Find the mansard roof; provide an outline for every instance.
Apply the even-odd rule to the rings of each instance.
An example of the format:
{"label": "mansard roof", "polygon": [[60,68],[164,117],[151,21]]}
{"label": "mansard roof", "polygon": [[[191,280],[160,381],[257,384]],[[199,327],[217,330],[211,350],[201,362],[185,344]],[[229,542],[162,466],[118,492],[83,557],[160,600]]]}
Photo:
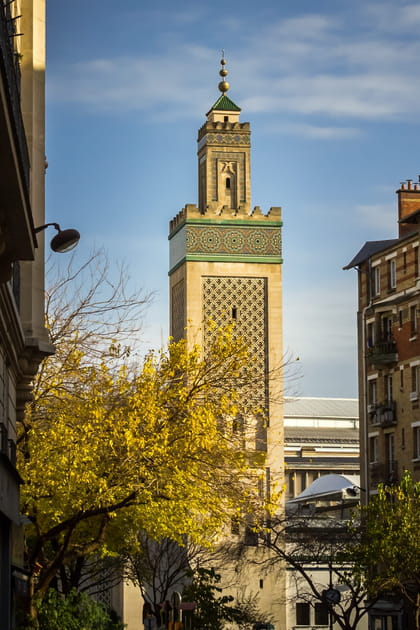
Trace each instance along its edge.
{"label": "mansard roof", "polygon": [[358,266],[372,256],[387,248],[397,244],[400,239],[392,239],[377,241],[370,241],[366,242],[359,252],[356,255],[349,264],[348,264],[342,269],[347,270]]}

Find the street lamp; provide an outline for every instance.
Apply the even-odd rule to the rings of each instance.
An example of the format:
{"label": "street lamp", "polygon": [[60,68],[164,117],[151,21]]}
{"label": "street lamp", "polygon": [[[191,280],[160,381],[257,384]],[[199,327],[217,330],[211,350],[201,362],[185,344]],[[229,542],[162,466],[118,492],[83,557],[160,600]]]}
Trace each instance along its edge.
{"label": "street lamp", "polygon": [[67,252],[73,249],[78,243],[80,239],[80,233],[75,229],[69,229],[61,230],[59,223],[52,222],[35,228],[35,233],[45,230],[47,227],[52,226],[57,230],[57,234],[52,239],[50,243],[51,249],[56,252],[61,253]]}

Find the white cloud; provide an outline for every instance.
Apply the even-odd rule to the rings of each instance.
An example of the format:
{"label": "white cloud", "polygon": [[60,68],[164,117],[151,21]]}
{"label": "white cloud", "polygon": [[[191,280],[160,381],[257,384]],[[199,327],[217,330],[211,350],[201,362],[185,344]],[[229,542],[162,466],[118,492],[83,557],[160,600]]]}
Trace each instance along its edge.
{"label": "white cloud", "polygon": [[354,138],[360,135],[361,133],[360,129],[353,127],[344,127],[324,126],[312,124],[298,123],[284,123],[286,124],[270,125],[270,133],[279,133],[286,134],[320,140],[337,140]]}
{"label": "white cloud", "polygon": [[[378,19],[378,4],[372,2],[358,13],[354,10],[351,23],[345,24],[343,15],[330,16],[312,13],[281,20],[251,31],[248,23],[241,33],[237,18],[227,15],[228,31],[237,33],[229,44],[236,57],[232,61],[233,71],[229,77],[232,87],[232,97],[250,112],[286,112],[302,119],[294,121],[295,131],[319,138],[334,137],[352,137],[355,132],[345,123],[347,119],[371,120],[417,117],[420,98],[420,69],[418,63],[420,49],[415,28],[420,20],[420,7],[413,4],[400,4],[398,10],[389,3],[385,4],[383,10],[388,19],[394,18],[393,31],[387,29],[385,19]],[[215,51],[191,36],[192,30],[179,30],[170,47],[170,54],[161,52],[95,59],[62,68],[49,74],[49,96],[53,99],[80,103],[107,111],[138,110],[152,116],[163,112],[174,119],[200,112],[207,106],[214,76],[214,91],[219,79],[215,65]],[[343,119],[341,125],[318,124],[306,121],[313,115]],[[198,24],[207,17],[199,11],[192,16],[179,13],[175,29],[190,19]],[[411,39],[407,31],[408,25],[416,36]],[[179,43],[183,36],[185,43]]]}
{"label": "white cloud", "polygon": [[367,25],[373,27],[387,33],[394,33],[400,31],[408,33],[411,32],[417,35],[420,22],[420,8],[418,3],[407,2],[402,0],[387,2],[383,0],[380,2],[367,2],[362,6],[362,10],[367,19]]}
{"label": "white cloud", "polygon": [[417,4],[413,4],[401,8],[400,12],[400,24],[409,27],[409,28],[417,30],[420,24],[420,6]]}

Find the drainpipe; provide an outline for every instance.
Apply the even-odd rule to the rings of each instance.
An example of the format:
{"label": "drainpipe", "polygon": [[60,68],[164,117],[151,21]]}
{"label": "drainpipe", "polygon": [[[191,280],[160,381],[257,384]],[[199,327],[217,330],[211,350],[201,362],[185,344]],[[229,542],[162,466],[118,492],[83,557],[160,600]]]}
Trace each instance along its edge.
{"label": "drainpipe", "polygon": [[[364,459],[364,487],[370,491],[368,464],[368,451],[369,447],[368,442],[367,404],[366,358],[366,325],[365,320],[366,312],[372,307],[371,286],[371,273],[372,269],[371,262],[371,257],[368,260],[368,279],[367,279],[369,295],[369,303],[361,310],[361,321],[360,325],[361,329],[361,340],[362,350],[361,354],[362,366],[362,390],[361,394],[363,403],[362,408],[363,417],[362,418],[364,434],[364,451],[363,455]],[[359,266],[357,269],[359,276],[358,280],[360,288],[361,285],[361,280],[360,276],[361,270]],[[368,499],[370,492],[366,494]]]}

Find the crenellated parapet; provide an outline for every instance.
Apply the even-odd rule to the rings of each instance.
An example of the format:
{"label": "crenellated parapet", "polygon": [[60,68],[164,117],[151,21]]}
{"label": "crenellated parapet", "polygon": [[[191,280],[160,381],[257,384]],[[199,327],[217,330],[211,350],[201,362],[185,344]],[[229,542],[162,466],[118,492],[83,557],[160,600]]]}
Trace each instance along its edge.
{"label": "crenellated parapet", "polygon": [[170,223],[171,257],[171,269],[188,260],[227,261],[233,262],[266,263],[282,263],[281,225],[281,207],[272,207],[265,215],[258,205],[249,214],[241,209],[235,210],[225,207],[220,210],[208,208],[203,214],[195,204],[187,204]]}
{"label": "crenellated parapet", "polygon": [[201,147],[200,143],[205,137],[205,141],[208,145],[213,144],[221,144],[234,145],[243,144],[250,145],[250,122],[244,122],[242,123],[237,121],[233,122],[227,121],[206,121],[199,130],[197,141]]}
{"label": "crenellated parapet", "polygon": [[220,209],[217,208],[217,204],[211,204],[203,214],[195,204],[186,204],[182,209],[170,222],[170,235],[186,222],[195,220],[199,221],[212,222],[228,221],[231,222],[240,221],[253,222],[257,221],[270,222],[281,222],[281,207],[271,207],[266,215],[258,205],[254,207],[251,213],[247,213],[245,208],[240,207],[236,210],[225,206]]}

